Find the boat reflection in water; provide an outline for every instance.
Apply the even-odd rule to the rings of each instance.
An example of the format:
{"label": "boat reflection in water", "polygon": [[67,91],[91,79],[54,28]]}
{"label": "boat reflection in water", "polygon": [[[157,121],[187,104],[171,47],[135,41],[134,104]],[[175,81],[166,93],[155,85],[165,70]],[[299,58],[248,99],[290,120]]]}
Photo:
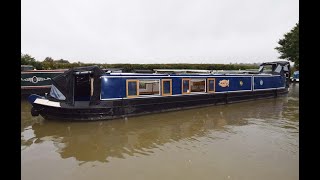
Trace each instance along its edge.
{"label": "boat reflection in water", "polygon": [[[80,122],[67,122],[42,120],[33,124],[30,129],[32,129],[35,137],[28,140],[22,139],[22,146],[29,146],[34,143],[40,143],[44,141],[52,141],[62,158],[68,158],[73,157],[79,161],[91,161],[108,162],[108,158],[125,158],[128,156],[150,155],[156,149],[160,149],[168,143],[179,141],[197,141],[198,138],[210,138],[214,139],[219,138],[228,138],[228,135],[236,133],[233,126],[245,126],[251,124],[253,119],[260,119],[273,123],[277,126],[282,126],[279,120],[288,104],[287,96],[282,98],[263,100],[220,106],[210,107],[150,115],[110,121]],[[24,124],[28,126],[29,122]]]}

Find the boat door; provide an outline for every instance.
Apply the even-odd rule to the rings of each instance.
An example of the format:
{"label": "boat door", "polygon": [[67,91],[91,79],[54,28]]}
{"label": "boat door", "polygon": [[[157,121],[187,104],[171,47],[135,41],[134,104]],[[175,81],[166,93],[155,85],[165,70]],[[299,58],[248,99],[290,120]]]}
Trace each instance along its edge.
{"label": "boat door", "polygon": [[91,79],[90,74],[80,74],[75,76],[74,96],[74,100],[77,101],[90,101],[91,93]]}

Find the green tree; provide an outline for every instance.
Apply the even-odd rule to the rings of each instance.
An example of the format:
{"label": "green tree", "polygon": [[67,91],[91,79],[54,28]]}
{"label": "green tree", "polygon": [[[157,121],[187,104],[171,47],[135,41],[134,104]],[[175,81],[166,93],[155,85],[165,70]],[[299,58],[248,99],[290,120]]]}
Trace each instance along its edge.
{"label": "green tree", "polygon": [[53,62],[54,60],[54,59],[50,57],[46,57],[43,62]]}
{"label": "green tree", "polygon": [[61,60],[56,60],[57,63],[63,63],[70,64],[68,60],[60,59]]}
{"label": "green tree", "polygon": [[284,35],[284,38],[279,40],[277,44],[281,45],[275,48],[280,54],[280,59],[286,59],[295,63],[295,66],[298,70],[299,66],[299,21],[292,30]]}
{"label": "green tree", "polygon": [[54,59],[50,57],[46,57],[43,61],[42,64],[44,69],[50,70],[48,69],[54,69]]}
{"label": "green tree", "polygon": [[35,58],[31,56],[28,54],[22,54],[21,52],[21,65],[32,65],[32,63],[36,62]]}
{"label": "green tree", "polygon": [[28,54],[22,54],[21,52],[21,65],[31,65],[37,69],[42,69],[42,65],[41,62],[37,61],[36,60],[36,59]]}

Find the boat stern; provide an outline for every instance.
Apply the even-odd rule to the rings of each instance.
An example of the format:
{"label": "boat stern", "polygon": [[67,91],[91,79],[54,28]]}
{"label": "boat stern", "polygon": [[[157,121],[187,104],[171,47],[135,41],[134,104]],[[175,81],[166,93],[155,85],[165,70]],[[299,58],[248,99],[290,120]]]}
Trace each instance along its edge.
{"label": "boat stern", "polygon": [[32,104],[34,104],[34,102],[37,101],[35,100],[39,98],[44,99],[44,98],[45,97],[34,94],[31,94],[28,98],[28,102]]}
{"label": "boat stern", "polygon": [[32,104],[33,107],[31,109],[31,115],[33,116],[37,116],[41,113],[39,113],[39,109],[35,108],[34,103],[37,99],[44,99],[44,97],[34,94],[32,94],[28,97],[28,101],[31,105]]}

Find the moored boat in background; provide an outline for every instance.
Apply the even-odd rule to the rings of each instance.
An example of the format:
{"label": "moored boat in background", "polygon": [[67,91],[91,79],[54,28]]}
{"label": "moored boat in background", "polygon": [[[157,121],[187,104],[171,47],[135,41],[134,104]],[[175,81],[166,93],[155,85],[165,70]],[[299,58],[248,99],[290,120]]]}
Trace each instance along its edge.
{"label": "moored boat in background", "polygon": [[34,117],[40,115],[46,119],[69,120],[101,120],[112,119],[130,116],[177,110],[198,107],[232,103],[251,100],[277,97],[288,93],[290,68],[289,62],[285,61],[277,61],[273,62],[262,63],[258,72],[239,71],[235,72],[212,71],[208,70],[193,72],[195,73],[175,70],[175,72],[159,73],[107,73],[96,66],[75,68],[69,70],[53,78],[50,94],[46,96],[33,95],[29,96],[28,100],[33,106],[31,112]]}
{"label": "moored boat in background", "polygon": [[299,71],[296,71],[292,74],[294,75],[290,78],[291,82],[299,82]]}
{"label": "moored boat in background", "polygon": [[39,94],[43,94],[48,93],[50,92],[51,84],[52,84],[51,79],[56,76],[63,73],[63,72],[67,70],[63,69],[53,70],[38,70],[34,69],[34,67],[30,65],[21,65],[21,95]]}

